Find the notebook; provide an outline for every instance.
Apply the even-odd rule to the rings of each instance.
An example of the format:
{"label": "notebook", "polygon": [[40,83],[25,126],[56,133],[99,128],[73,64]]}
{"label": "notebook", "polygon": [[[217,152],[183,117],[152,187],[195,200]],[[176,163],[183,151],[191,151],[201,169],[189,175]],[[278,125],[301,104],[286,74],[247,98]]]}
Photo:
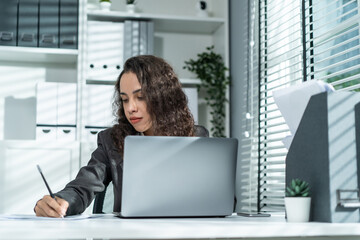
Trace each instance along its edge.
{"label": "notebook", "polygon": [[123,179],[120,217],[134,218],[141,217],[198,217],[227,216],[232,214],[234,205],[235,177],[238,142],[237,139],[224,138],[185,137],[153,136],[129,136],[125,138],[124,147]]}

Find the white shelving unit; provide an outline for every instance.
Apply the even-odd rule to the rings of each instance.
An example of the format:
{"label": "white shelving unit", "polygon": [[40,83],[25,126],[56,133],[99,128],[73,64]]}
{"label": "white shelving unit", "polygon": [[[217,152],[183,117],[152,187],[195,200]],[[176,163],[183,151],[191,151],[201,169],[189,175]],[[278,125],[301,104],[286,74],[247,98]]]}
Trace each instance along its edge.
{"label": "white shelving unit", "polygon": [[[81,80],[81,43],[78,49],[49,48],[7,46],[0,46],[0,138],[0,155],[1,159],[0,170],[0,184],[0,209],[0,213],[24,213],[33,214],[33,208],[37,200],[41,198],[44,194],[48,194],[39,174],[36,169],[36,164],[40,164],[54,192],[61,190],[65,184],[75,177],[80,165],[80,141],[76,140],[61,140],[56,139],[46,140],[36,140],[36,112],[37,84],[42,82],[78,84]],[[79,12],[83,14],[87,0],[79,0]],[[82,28],[79,24],[79,41],[82,41]],[[32,137],[23,133],[23,124]],[[81,99],[81,91],[77,87],[77,99]],[[17,132],[8,138],[7,131]],[[25,190],[20,195],[16,193],[21,189]],[[78,117],[76,125],[82,121]],[[28,115],[20,114],[25,110]],[[80,24],[83,18],[79,17]]]}
{"label": "white shelving unit", "polygon": [[37,48],[31,47],[20,47],[4,46],[0,46],[0,61],[20,62],[39,63],[57,63],[76,64],[78,55],[78,50],[68,49]]}
{"label": "white shelving unit", "polygon": [[162,32],[192,33],[199,34],[211,34],[215,32],[219,27],[223,25],[225,21],[224,18],[210,17],[199,17],[179,16],[160,14],[162,15],[154,14],[140,13],[130,14],[126,12],[120,11],[111,11],[107,12],[100,10],[89,10],[87,14],[89,20],[123,21],[131,19],[132,20],[149,20],[154,21],[155,31]]}
{"label": "white shelving unit", "polygon": [[[0,149],[5,150],[0,153],[3,163],[15,158],[13,154],[22,153],[18,156],[20,160],[24,153],[33,147],[36,154],[45,153],[44,159],[51,155],[52,151],[60,151],[61,161],[65,164],[71,160],[71,172],[68,177],[73,177],[74,169],[85,164],[90,157],[90,153],[97,146],[94,142],[84,138],[85,120],[84,110],[86,106],[85,102],[85,88],[89,84],[113,85],[115,80],[101,81],[94,79],[86,79],[86,42],[87,20],[93,20],[121,22],[127,20],[150,20],[154,22],[154,55],[161,57],[168,61],[173,67],[184,87],[195,87],[201,83],[195,75],[184,69],[185,61],[196,58],[197,54],[205,51],[207,47],[214,45],[216,51],[222,55],[228,66],[228,10],[227,1],[207,0],[209,4],[211,13],[210,17],[196,17],[195,5],[198,0],[174,1],[165,0],[139,1],[141,12],[133,14],[126,13],[123,3],[113,1],[112,11],[88,10],[88,2],[97,4],[97,0],[79,0],[79,41],[77,50],[66,49],[0,46],[0,82],[1,86],[0,91]],[[56,139],[45,142],[40,142],[34,138],[30,139],[6,139],[4,132],[6,127],[5,118],[7,111],[6,103],[7,98],[22,99],[36,99],[36,85],[40,82],[77,83],[76,140],[72,141],[60,142]],[[211,129],[209,109],[204,103],[203,93],[199,92],[199,124]],[[15,141],[20,144],[20,150],[8,151],[6,147],[11,145]],[[4,174],[6,167],[0,166],[0,174]],[[7,194],[0,191],[0,199]],[[24,167],[33,168],[30,163]],[[35,182],[42,179],[34,179],[29,180]],[[0,186],[5,183],[0,178]],[[21,121],[28,121],[25,117]],[[64,145],[64,151],[60,150]],[[55,158],[50,161],[57,161]],[[52,189],[56,191],[61,189]],[[46,172],[46,168],[42,170]]]}
{"label": "white shelving unit", "polygon": [[201,83],[202,82],[198,79],[180,79],[180,82],[184,85],[200,85]]}

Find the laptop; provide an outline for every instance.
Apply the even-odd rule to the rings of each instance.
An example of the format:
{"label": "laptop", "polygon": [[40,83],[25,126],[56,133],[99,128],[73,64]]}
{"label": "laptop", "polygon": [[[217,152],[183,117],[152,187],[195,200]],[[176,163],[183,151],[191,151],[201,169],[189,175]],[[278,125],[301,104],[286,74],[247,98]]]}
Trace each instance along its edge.
{"label": "laptop", "polygon": [[234,205],[235,177],[238,143],[238,139],[225,138],[185,137],[152,136],[126,136],[124,144],[123,183],[122,187],[121,212],[118,216],[128,218],[161,217],[224,217],[232,214]]}

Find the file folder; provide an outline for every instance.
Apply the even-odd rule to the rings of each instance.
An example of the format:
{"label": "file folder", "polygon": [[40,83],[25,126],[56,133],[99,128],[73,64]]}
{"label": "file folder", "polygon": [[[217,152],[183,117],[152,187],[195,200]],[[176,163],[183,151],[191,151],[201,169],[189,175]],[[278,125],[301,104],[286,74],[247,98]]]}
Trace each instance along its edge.
{"label": "file folder", "polygon": [[41,82],[37,84],[37,91],[36,124],[37,127],[36,132],[36,139],[46,139],[69,140],[75,140],[76,124],[77,98],[77,88],[76,84],[72,83],[46,82]]}
{"label": "file folder", "polygon": [[57,83],[57,125],[60,125],[70,127],[75,127],[76,125],[76,120],[77,98],[77,88],[76,84],[72,83]]}
{"label": "file folder", "polygon": [[295,178],[300,178],[309,182],[311,189],[311,209],[310,220],[321,222],[360,222],[360,218],[359,207],[355,206],[360,204],[358,200],[359,177],[360,145],[359,147],[360,130],[359,113],[356,114],[355,106],[360,102],[360,92],[342,92],[322,93],[312,96],[306,108],[292,142],[286,158],[286,184],[289,185],[290,181]]}
{"label": "file folder", "polygon": [[140,55],[148,54],[147,53],[147,22],[143,21],[140,22],[139,39],[139,51]]}
{"label": "file folder", "polygon": [[152,55],[154,46],[153,47],[154,35],[154,23],[150,21],[140,21],[139,48],[140,53],[141,55],[145,55],[149,54]]}
{"label": "file folder", "polygon": [[57,105],[58,87],[58,83],[54,82],[39,82],[36,87],[37,104],[36,111],[36,124],[39,125],[50,125],[56,127],[57,123]]}
{"label": "file folder", "polygon": [[39,47],[52,48],[59,48],[59,0],[40,0],[39,11]]}
{"label": "file folder", "polygon": [[154,23],[150,21],[146,21],[126,20],[124,23],[124,52],[123,56],[124,61],[131,57],[139,55],[153,54],[154,50]]}
{"label": "file folder", "polygon": [[154,22],[150,21],[148,22],[147,23],[147,54],[153,55],[154,53]]}
{"label": "file folder", "polygon": [[12,46],[16,46],[17,38],[17,25],[18,5],[18,1],[14,0],[1,0],[0,3],[0,45]]}
{"label": "file folder", "polygon": [[140,54],[139,48],[140,36],[140,22],[138,21],[132,21],[132,52],[132,56],[136,56]]}
{"label": "file folder", "polygon": [[124,45],[123,58],[124,62],[129,58],[133,56],[132,49],[133,48],[132,45],[132,21],[130,20],[126,20],[124,23]]}
{"label": "file folder", "polygon": [[60,0],[60,48],[75,49],[77,49],[78,45],[78,0]]}
{"label": "file folder", "polygon": [[38,47],[38,22],[39,0],[19,0],[19,7],[18,30],[18,46],[34,47]]}
{"label": "file folder", "polygon": [[116,81],[122,69],[123,62],[124,40],[123,41],[124,33],[124,23],[122,22],[89,21],[88,20],[87,29],[87,35],[86,39],[87,43],[87,55],[86,59],[88,68],[86,72],[88,80],[103,81]]}
{"label": "file folder", "polygon": [[85,118],[85,127],[90,128],[99,127],[104,128],[109,127],[113,125],[113,120],[114,120],[112,108],[112,98],[114,91],[114,87],[111,85],[86,84],[85,87],[84,99],[87,99],[85,104],[84,109],[86,109]]}

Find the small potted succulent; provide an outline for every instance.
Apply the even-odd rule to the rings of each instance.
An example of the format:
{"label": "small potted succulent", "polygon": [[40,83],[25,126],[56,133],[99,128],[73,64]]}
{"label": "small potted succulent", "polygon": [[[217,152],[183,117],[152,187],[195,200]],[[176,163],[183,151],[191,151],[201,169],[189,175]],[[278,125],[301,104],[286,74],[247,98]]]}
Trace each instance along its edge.
{"label": "small potted succulent", "polygon": [[135,7],[136,0],[126,0],[126,8],[127,12],[132,13],[136,12],[135,11],[136,5]]}
{"label": "small potted succulent", "polygon": [[285,207],[286,211],[287,221],[290,222],[308,222],[310,214],[310,203],[311,203],[309,183],[303,180],[299,179],[292,179],[289,186],[286,187]]}
{"label": "small potted succulent", "polygon": [[109,11],[111,6],[111,0],[100,0],[100,6],[101,10]]}

